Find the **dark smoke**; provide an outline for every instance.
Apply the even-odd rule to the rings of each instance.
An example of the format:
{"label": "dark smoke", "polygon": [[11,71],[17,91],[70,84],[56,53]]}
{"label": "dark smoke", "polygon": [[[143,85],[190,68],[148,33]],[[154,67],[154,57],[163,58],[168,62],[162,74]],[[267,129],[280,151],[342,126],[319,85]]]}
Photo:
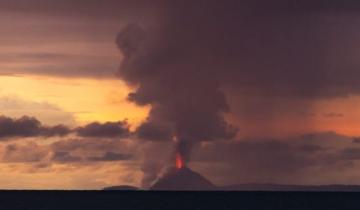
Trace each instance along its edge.
{"label": "dark smoke", "polygon": [[312,110],[312,101],[326,98],[345,97],[360,93],[360,86],[358,81],[360,64],[354,53],[358,53],[359,35],[359,31],[353,29],[360,17],[347,15],[359,10],[359,4],[354,1],[343,3],[324,1],[287,1],[283,0],[271,1],[258,0],[192,1],[187,2],[174,0],[164,4],[162,11],[155,15],[155,24],[147,27],[134,24],[130,24],[122,29],[117,38],[117,44],[124,56],[118,75],[137,90],[129,95],[129,100],[139,105],[151,104],[152,109],[146,121],[137,131],[137,135],[142,139],[170,141],[176,136],[178,140],[178,150],[188,162],[192,146],[200,142],[234,138],[237,130],[225,121],[224,114],[231,112],[225,96],[253,97],[264,100],[262,104],[251,104],[255,112],[272,112],[272,107],[283,107],[290,110],[294,107],[281,103],[299,99],[308,100],[307,107],[302,107],[304,111]]}
{"label": "dark smoke", "polygon": [[159,34],[153,35],[154,31],[148,32],[137,25],[132,24],[124,28],[117,37],[117,44],[124,54],[124,58],[119,75],[131,84],[139,85],[137,90],[129,95],[129,100],[141,105],[151,104],[152,108],[146,122],[136,131],[141,138],[152,140],[172,140],[175,136],[178,140],[179,152],[183,155],[184,159],[188,160],[192,144],[202,141],[208,141],[231,138],[237,133],[235,129],[225,122],[223,114],[228,112],[229,108],[226,102],[224,94],[220,89],[218,78],[210,74],[206,74],[207,70],[192,62],[187,55],[186,49],[178,44],[167,34]]}

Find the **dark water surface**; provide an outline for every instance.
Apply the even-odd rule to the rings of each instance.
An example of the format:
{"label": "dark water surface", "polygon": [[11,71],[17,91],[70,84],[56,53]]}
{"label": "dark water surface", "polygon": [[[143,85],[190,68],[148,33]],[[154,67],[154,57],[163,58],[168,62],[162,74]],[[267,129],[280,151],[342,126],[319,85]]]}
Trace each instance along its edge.
{"label": "dark water surface", "polygon": [[337,210],[360,209],[360,193],[348,192],[350,193],[330,192],[161,192],[139,191],[37,191],[0,191],[0,210],[9,210],[13,209],[30,210],[83,210],[130,209],[158,210],[163,209],[169,210],[176,209],[184,209],[188,210],[197,209],[209,209],[224,210],[228,209],[245,210],[264,210],[271,209],[278,210],[282,209],[291,210],[323,209],[328,210],[336,209]]}

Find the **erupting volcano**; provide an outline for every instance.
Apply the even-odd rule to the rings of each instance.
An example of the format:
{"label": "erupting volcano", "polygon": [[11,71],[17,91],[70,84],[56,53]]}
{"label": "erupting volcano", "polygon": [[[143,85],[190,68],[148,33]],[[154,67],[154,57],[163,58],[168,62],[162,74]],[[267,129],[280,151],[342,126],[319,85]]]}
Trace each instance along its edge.
{"label": "erupting volcano", "polygon": [[187,190],[185,191],[192,190],[215,190],[216,186],[214,185],[208,180],[204,177],[198,173],[185,166],[185,163],[181,153],[177,152],[175,156],[175,168],[172,168],[151,187],[151,190]]}
{"label": "erupting volcano", "polygon": [[177,169],[181,169],[181,168],[185,167],[184,161],[180,153],[176,153],[175,161],[175,165]]}
{"label": "erupting volcano", "polygon": [[[172,18],[159,28],[145,28],[138,24],[128,24],[121,30],[116,39],[117,44],[122,53],[123,58],[117,75],[128,84],[138,86],[135,90],[128,95],[128,100],[140,106],[150,105],[151,109],[146,119],[134,132],[138,139],[150,141],[173,141],[175,145],[175,166],[168,175],[158,180],[159,181],[169,178],[169,183],[175,184],[173,189],[194,189],[193,185],[198,181],[208,188],[213,185],[200,175],[185,167],[190,159],[193,146],[203,141],[212,141],[232,139],[236,136],[237,129],[226,121],[224,117],[230,110],[226,100],[226,96],[221,87],[222,82],[218,73],[218,66],[209,73],[208,50],[204,51],[203,46],[208,46],[208,42],[200,44],[201,48],[193,50],[193,46],[186,37],[193,34],[187,32],[188,27],[178,31],[178,20],[183,20],[183,16]],[[144,177],[147,186],[157,178],[158,168],[149,168],[145,160]],[[192,56],[192,52],[200,52],[198,59]],[[181,22],[179,28],[190,24]],[[178,41],[177,36],[181,37],[181,45]],[[194,33],[195,37],[198,37],[198,33]],[[183,86],[185,80],[187,85]],[[184,34],[177,34],[184,31]]]}

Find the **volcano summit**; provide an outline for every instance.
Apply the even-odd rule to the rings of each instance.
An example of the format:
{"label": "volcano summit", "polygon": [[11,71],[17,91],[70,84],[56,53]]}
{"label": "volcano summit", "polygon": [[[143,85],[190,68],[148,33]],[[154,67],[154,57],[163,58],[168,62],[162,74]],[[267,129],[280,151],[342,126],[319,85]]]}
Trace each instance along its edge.
{"label": "volcano summit", "polygon": [[200,190],[198,191],[215,190],[216,188],[217,187],[213,184],[203,176],[187,167],[183,167],[181,168],[173,168],[166,174],[157,181],[151,188],[151,190],[167,190],[171,191],[178,190],[184,190],[188,191],[192,190],[195,191]]}

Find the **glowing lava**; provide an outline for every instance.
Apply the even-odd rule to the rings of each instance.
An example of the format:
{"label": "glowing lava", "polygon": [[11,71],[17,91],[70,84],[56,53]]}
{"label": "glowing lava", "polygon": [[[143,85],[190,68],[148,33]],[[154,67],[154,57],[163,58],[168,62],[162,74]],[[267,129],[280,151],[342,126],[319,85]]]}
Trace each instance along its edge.
{"label": "glowing lava", "polygon": [[182,157],[180,153],[176,153],[176,157],[175,157],[176,159],[175,160],[176,168],[179,169],[183,168],[184,166],[184,162]]}

